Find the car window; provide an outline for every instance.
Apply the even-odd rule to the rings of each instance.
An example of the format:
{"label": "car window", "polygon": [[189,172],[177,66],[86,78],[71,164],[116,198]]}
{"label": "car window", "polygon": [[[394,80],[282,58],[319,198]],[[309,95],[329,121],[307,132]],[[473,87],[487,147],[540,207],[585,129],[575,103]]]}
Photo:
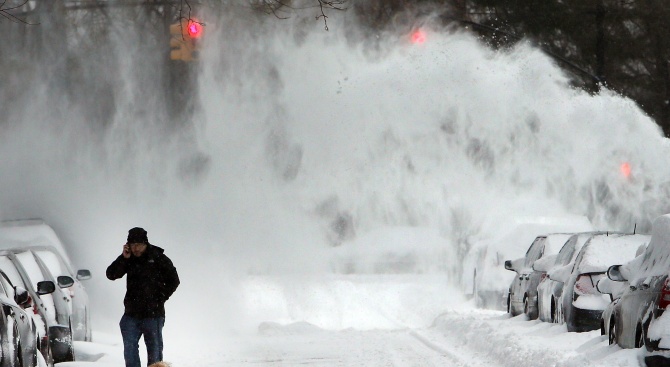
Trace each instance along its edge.
{"label": "car window", "polygon": [[21,264],[29,277],[31,282],[35,287],[38,282],[47,280],[36,261],[31,252],[27,251],[15,254],[17,259]]}
{"label": "car window", "polygon": [[559,252],[555,264],[566,265],[572,260],[572,256],[574,251],[577,240],[578,235],[573,235],[568,239]]}
{"label": "car window", "polygon": [[0,283],[4,288],[5,292],[10,299],[14,299],[15,292],[14,287],[14,286],[9,280],[4,273],[0,273]]}
{"label": "car window", "polygon": [[0,296],[4,296],[10,298],[11,300],[13,293],[13,292],[8,289],[7,290],[7,286],[4,282],[0,281]]}
{"label": "car window", "polygon": [[26,287],[18,271],[15,266],[10,259],[6,256],[0,256],[0,269],[2,269],[7,277],[8,277],[12,284],[21,286],[25,288]]}
{"label": "car window", "polygon": [[41,259],[44,264],[55,278],[62,275],[72,276],[63,262],[55,253],[47,250],[33,250],[33,253]]}
{"label": "car window", "polygon": [[533,263],[542,256],[544,248],[544,244],[547,237],[541,236],[543,237],[537,237],[533,243],[530,247],[526,255],[525,260],[525,266],[528,267],[532,266]]}

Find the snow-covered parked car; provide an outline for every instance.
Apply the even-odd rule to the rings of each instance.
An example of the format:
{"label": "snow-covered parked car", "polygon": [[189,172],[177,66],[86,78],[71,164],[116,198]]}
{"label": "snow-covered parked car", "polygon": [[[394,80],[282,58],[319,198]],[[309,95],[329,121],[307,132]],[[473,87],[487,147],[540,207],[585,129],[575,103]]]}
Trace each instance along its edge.
{"label": "snow-covered parked car", "polygon": [[509,260],[505,261],[505,269],[517,272],[509,287],[508,299],[507,304],[509,313],[514,316],[524,313],[532,320],[538,318],[538,298],[537,287],[545,273],[533,269],[534,263],[543,258],[551,257],[551,261],[555,260],[555,256],[572,234],[570,233],[554,233],[550,234],[537,236],[528,249],[524,257],[514,260]]}
{"label": "snow-covered parked car", "polygon": [[[619,282],[611,280],[609,277],[601,278],[596,285],[597,290],[601,293],[610,296],[611,302],[603,311],[601,318],[601,334],[607,337],[610,345],[616,344],[616,334],[615,310],[622,294],[628,286],[627,282]],[[639,247],[636,253],[636,258],[629,262],[641,261],[640,256],[642,256],[647,247],[645,245]]]}
{"label": "snow-covered parked car", "polygon": [[[58,344],[57,338],[61,335],[63,330],[56,330],[52,328],[55,324],[54,308],[51,294],[55,291],[55,284],[49,281],[45,282],[41,282],[33,286],[31,282],[26,282],[26,277],[22,276],[22,271],[16,267],[7,254],[0,252],[0,269],[2,269],[2,275],[15,287],[19,287],[26,290],[31,299],[32,311],[32,317],[35,324],[35,329],[38,337],[37,346],[47,364],[52,366],[54,362],[52,350],[54,346]],[[24,304],[25,301],[16,301],[20,304]]]}
{"label": "snow-covered parked car", "polygon": [[622,265],[615,265],[609,268],[607,274],[609,278],[627,285],[613,309],[613,327],[613,337],[618,345],[623,348],[633,348],[646,347],[648,354],[645,358],[647,366],[666,366],[670,364],[670,313],[665,312],[670,305],[670,213],[654,219],[651,238],[643,254]]}
{"label": "snow-covered parked car", "polygon": [[0,266],[10,277],[14,283],[22,283],[34,299],[38,300],[37,305],[41,308],[40,312],[44,315],[48,331],[49,349],[49,355],[45,355],[45,359],[51,357],[55,363],[74,361],[74,348],[72,339],[71,308],[62,290],[56,286],[48,293],[40,291],[44,284],[55,284],[52,277],[44,271],[35,260],[30,250],[19,250],[15,252],[10,250],[1,250],[0,255]]}
{"label": "snow-covered parked car", "polygon": [[482,308],[506,310],[509,287],[514,275],[504,268],[504,260],[522,257],[528,249],[528,244],[533,242],[537,236],[549,233],[562,232],[588,231],[593,229],[591,224],[586,217],[580,216],[548,217],[541,216],[537,217],[521,217],[515,218],[509,223],[502,224],[502,230],[494,231],[494,235],[474,242],[463,263],[462,287],[465,293],[473,296],[476,306]]}
{"label": "snow-covered parked car", "polygon": [[[30,219],[28,220],[16,220],[4,221],[0,223],[0,249],[13,249],[15,253],[17,249],[30,249],[38,262],[43,266],[47,268],[54,278],[54,282],[61,287],[71,307],[73,334],[73,341],[91,341],[91,326],[90,319],[89,298],[85,288],[80,281],[90,279],[91,275],[90,270],[82,269],[75,271],[64,245],[53,229],[41,219]],[[59,278],[64,279],[65,281],[58,282]],[[66,288],[64,284],[69,284]]]}
{"label": "snow-covered parked car", "polygon": [[71,306],[71,320],[72,324],[73,340],[78,341],[92,341],[89,304],[88,294],[80,280],[88,280],[91,276],[89,271],[84,269],[80,270],[75,274],[69,267],[59,252],[52,247],[46,246],[32,246],[30,250],[39,264],[41,268],[47,269],[49,273],[53,276],[52,280],[62,289],[64,294]]}
{"label": "snow-covered parked car", "polygon": [[596,235],[590,238],[584,245],[578,254],[573,264],[569,264],[560,268],[552,270],[547,274],[550,278],[563,283],[564,287],[559,302],[560,306],[557,310],[557,321],[566,324],[569,332],[581,332],[600,329],[601,323],[601,316],[603,311],[611,302],[609,295],[603,294],[596,289],[596,285],[600,279],[604,278],[609,267],[615,264],[623,263],[634,259],[639,248],[649,243],[651,237],[646,235],[632,234],[609,233]]}
{"label": "snow-covered parked car", "polygon": [[33,301],[26,290],[22,287],[13,285],[4,272],[0,271],[0,316],[0,329],[3,336],[2,341],[2,365],[16,367],[37,367],[39,350],[40,336],[38,332],[39,316],[35,315],[32,309]]}
{"label": "snow-covered parked car", "polygon": [[541,321],[557,323],[557,313],[556,311],[559,307],[558,302],[562,293],[564,284],[545,275],[551,271],[570,264],[573,264],[579,252],[585,243],[592,237],[597,234],[603,232],[583,232],[574,234],[567,240],[557,255],[544,258],[535,262],[533,266],[534,270],[542,272],[543,275],[537,288],[538,298],[538,316]]}

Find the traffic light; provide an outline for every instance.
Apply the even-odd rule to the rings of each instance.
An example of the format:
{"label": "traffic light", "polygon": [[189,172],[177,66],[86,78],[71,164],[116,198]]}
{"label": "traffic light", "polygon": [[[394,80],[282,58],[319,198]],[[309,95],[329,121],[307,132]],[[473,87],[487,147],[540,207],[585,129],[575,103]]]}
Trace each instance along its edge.
{"label": "traffic light", "polygon": [[169,29],[171,35],[170,44],[171,50],[170,55],[170,59],[175,60],[179,60],[187,62],[198,60],[199,48],[200,47],[199,43],[203,33],[203,24],[194,19],[182,19],[180,22],[170,25]]}
{"label": "traffic light", "polygon": [[414,44],[423,44],[426,40],[426,33],[424,30],[420,29],[416,29],[411,35],[411,42]]}

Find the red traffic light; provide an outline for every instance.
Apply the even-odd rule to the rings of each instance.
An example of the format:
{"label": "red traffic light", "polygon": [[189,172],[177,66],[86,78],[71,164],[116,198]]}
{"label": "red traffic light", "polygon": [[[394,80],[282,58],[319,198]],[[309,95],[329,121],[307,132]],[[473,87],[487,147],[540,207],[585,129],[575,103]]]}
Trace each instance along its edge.
{"label": "red traffic light", "polygon": [[203,29],[202,28],[202,24],[198,22],[193,20],[189,20],[187,25],[186,28],[187,33],[190,38],[198,38],[203,35],[202,34]]}
{"label": "red traffic light", "polygon": [[423,44],[426,40],[426,34],[423,30],[419,29],[417,29],[412,33],[411,38],[411,42],[414,44]]}
{"label": "red traffic light", "polygon": [[625,162],[620,165],[620,170],[623,176],[628,179],[631,175],[631,167],[630,163],[626,162]]}

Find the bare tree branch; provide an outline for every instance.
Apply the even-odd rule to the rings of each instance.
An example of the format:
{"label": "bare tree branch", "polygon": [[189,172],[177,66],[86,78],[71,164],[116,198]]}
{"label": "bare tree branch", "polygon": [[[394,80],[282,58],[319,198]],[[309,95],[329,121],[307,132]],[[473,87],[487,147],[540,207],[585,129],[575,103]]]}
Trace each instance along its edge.
{"label": "bare tree branch", "polygon": [[[192,18],[192,8],[188,0],[180,0],[179,11],[179,21],[182,35],[182,39],[184,37],[183,26],[184,22],[181,20],[185,20],[187,25],[191,23],[195,23],[199,24],[204,27],[205,23],[201,22],[196,19]],[[186,13],[187,11],[187,16],[184,16],[185,8],[187,8]]]}
{"label": "bare tree branch", "polygon": [[7,0],[3,0],[0,4],[0,16],[1,16],[13,22],[18,23],[22,23],[28,25],[36,25],[40,23],[30,23],[23,19],[19,18],[11,13],[11,11],[22,7],[28,3],[28,0],[24,0],[21,4],[14,6],[6,7]]}
{"label": "bare tree branch", "polygon": [[319,4],[321,14],[316,17],[316,19],[323,18],[324,20],[324,27],[327,32],[329,30],[327,22],[328,17],[325,13],[324,8],[335,10],[347,10],[343,7],[347,0],[337,0],[333,1],[317,0]]}

